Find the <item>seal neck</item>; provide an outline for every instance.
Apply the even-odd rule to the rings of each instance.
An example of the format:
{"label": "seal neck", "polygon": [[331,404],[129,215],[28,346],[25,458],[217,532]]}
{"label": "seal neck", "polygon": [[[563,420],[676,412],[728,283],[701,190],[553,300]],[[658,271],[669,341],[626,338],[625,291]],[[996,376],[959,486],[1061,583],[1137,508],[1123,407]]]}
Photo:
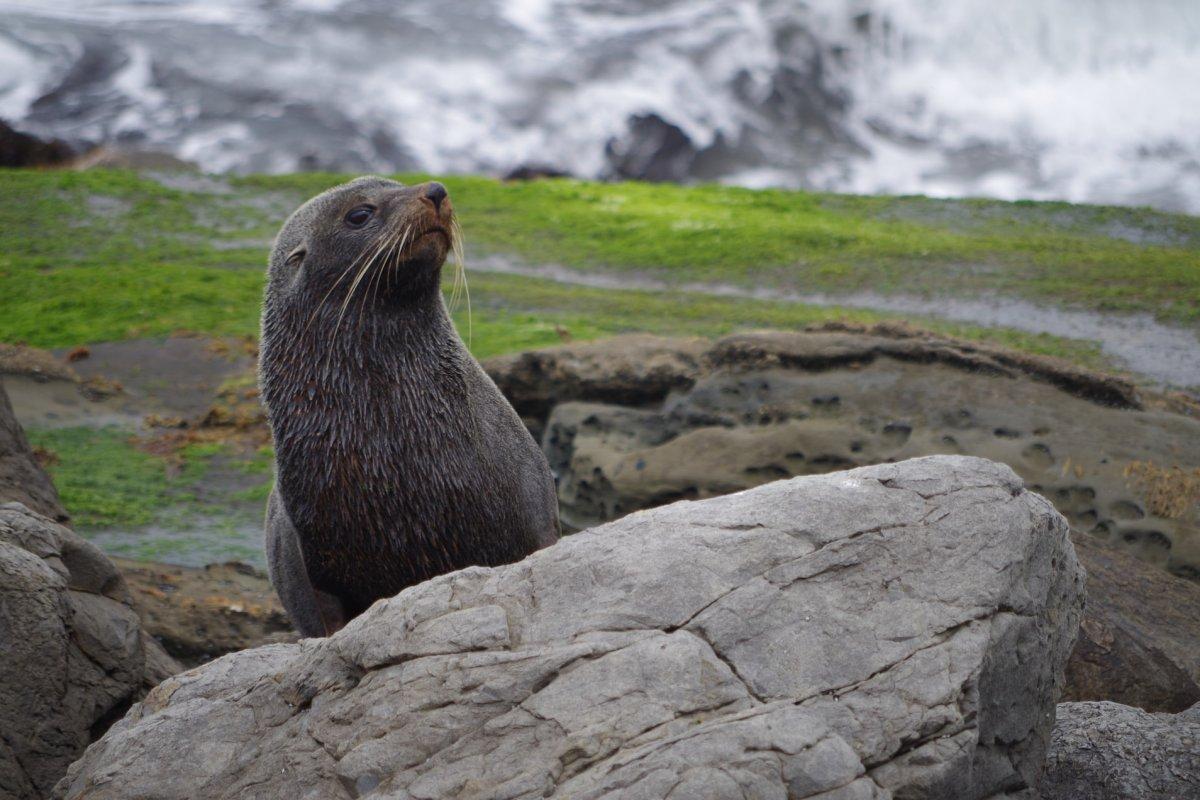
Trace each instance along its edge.
{"label": "seal neck", "polygon": [[263,395],[273,425],[317,397],[324,397],[323,405],[356,402],[358,396],[419,375],[459,371],[469,356],[451,321],[439,288],[422,296],[349,303],[343,312],[339,304],[328,303],[314,311],[315,301],[281,303],[268,301],[264,312],[260,361],[260,373]]}

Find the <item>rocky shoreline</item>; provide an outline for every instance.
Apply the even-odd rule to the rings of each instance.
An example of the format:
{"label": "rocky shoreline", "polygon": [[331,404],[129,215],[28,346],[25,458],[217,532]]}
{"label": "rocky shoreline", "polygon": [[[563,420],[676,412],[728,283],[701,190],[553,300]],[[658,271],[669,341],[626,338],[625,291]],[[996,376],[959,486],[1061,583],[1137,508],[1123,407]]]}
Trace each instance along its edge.
{"label": "rocky shoreline", "polygon": [[[627,336],[488,359],[485,366],[521,413],[558,475],[563,519],[576,530],[675,499],[711,497],[781,478],[932,454],[973,454],[1011,464],[1032,487],[1049,495],[1077,532],[1091,535],[1188,580],[1200,575],[1200,404],[1185,394],[1155,392],[1121,377],[1094,372],[1057,360],[940,336],[901,325],[825,325],[790,333],[745,333],[716,340]],[[67,365],[45,351],[0,352],[0,372],[7,372],[19,418],[36,427],[119,423],[138,434],[148,452],[170,452],[189,442],[228,442],[248,451],[270,441],[253,382],[253,347],[244,342],[179,337],[96,346],[86,360]],[[239,507],[239,556],[257,549],[257,520],[247,524],[247,508]],[[182,563],[201,564],[231,558],[215,551]],[[208,516],[224,513],[216,506],[202,511]],[[132,530],[121,541],[138,539]]]}
{"label": "rocky shoreline", "polygon": [[[1100,779],[1136,797],[1185,797],[1200,785],[1200,765],[1187,749],[1200,696],[1200,587],[1182,561],[1194,536],[1187,517],[1157,516],[1110,453],[1135,461],[1162,436],[1194,436],[1194,408],[1186,398],[1154,395],[1116,378],[909,331],[885,329],[737,335],[716,342],[633,337],[492,359],[486,367],[543,442],[558,472],[562,505],[585,524],[622,516],[509,568],[463,571],[414,587],[331,639],[297,643],[264,575],[247,565],[217,564],[198,569],[108,559],[63,526],[13,503],[0,510],[0,592],[18,591],[32,606],[8,606],[5,624],[37,647],[12,650],[6,674],[29,673],[19,682],[0,682],[3,729],[33,733],[3,738],[0,787],[20,798],[44,798],[67,765],[95,742],[53,796],[275,797],[283,785],[336,798],[400,790],[408,797],[474,797],[501,785],[517,796],[668,796],[671,787],[714,786],[759,796],[783,773],[790,797],[1025,796],[1042,779],[1043,798],[1068,798]],[[5,398],[0,407],[0,496],[65,519],[53,487],[38,467]],[[1134,503],[1170,544],[1166,558],[1129,539],[1126,517],[1106,537],[1086,511]],[[894,633],[925,620],[886,648],[873,624]],[[1027,430],[1006,416],[1048,418],[1043,430]],[[64,707],[52,700],[65,684],[80,698]],[[1088,430],[1108,439],[1088,457]],[[815,739],[779,739],[779,724]],[[905,552],[907,547],[938,549],[938,559]],[[1017,471],[963,455],[1009,460]],[[1022,485],[1045,492],[1066,518]],[[523,753],[518,759],[479,758],[493,752]],[[22,723],[31,709],[51,724]],[[1000,666],[1019,651],[1022,670]],[[1061,724],[1046,721],[1057,699]],[[863,619],[842,618],[858,602]],[[175,672],[141,703],[142,693]]]}

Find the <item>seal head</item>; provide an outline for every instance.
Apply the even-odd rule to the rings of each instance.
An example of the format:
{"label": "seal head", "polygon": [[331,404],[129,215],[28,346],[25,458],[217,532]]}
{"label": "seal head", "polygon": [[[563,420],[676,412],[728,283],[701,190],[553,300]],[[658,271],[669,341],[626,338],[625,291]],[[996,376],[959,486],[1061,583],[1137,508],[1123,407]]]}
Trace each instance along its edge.
{"label": "seal head", "polygon": [[266,549],[272,580],[296,626],[305,635],[327,635],[376,601],[433,576],[468,566],[508,564],[557,539],[559,525],[553,480],[546,459],[509,404],[462,343],[447,313],[441,290],[441,269],[458,240],[452,202],[439,182],[408,186],[373,175],[333,188],[301,206],[282,227],[271,254],[262,320],[260,384],[275,442],[276,484],[268,503]]}

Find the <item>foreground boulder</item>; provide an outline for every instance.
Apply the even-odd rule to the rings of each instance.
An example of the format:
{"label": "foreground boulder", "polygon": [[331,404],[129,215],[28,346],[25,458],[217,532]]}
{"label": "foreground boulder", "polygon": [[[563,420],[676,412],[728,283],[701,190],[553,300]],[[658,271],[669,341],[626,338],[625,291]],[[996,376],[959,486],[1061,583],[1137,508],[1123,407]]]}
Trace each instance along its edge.
{"label": "foreground boulder", "polygon": [[63,527],[15,502],[0,506],[0,798],[44,798],[84,749],[150,688],[179,668],[143,630],[130,601],[128,589],[113,564],[95,547]]}
{"label": "foreground boulder", "polygon": [[973,458],[937,457],[776,483],[732,496],[646,511],[573,536],[508,567],[468,569],[429,581],[379,603],[332,637],[238,652],[163,682],[73,765],[55,793],[65,798],[543,798],[987,798],[1032,787],[1041,769],[1065,662],[1081,615],[1083,579],[1062,517],[1004,466]]}
{"label": "foreground boulder", "polygon": [[1110,702],[1082,702],[1060,704],[1043,783],[1043,798],[1050,800],[1191,800],[1200,796],[1200,704],[1177,714],[1151,713]]}

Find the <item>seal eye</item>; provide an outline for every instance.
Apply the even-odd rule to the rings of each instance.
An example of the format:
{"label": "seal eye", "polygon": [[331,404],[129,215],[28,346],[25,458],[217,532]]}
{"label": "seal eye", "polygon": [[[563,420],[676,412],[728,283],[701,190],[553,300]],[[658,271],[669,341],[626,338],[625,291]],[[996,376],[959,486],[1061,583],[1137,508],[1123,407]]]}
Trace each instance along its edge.
{"label": "seal eye", "polygon": [[345,221],[347,225],[353,228],[361,228],[373,215],[375,208],[370,205],[357,207],[348,212],[345,217]]}
{"label": "seal eye", "polygon": [[289,266],[293,267],[298,266],[306,255],[306,251],[302,249],[290,254],[287,258],[285,263]]}

